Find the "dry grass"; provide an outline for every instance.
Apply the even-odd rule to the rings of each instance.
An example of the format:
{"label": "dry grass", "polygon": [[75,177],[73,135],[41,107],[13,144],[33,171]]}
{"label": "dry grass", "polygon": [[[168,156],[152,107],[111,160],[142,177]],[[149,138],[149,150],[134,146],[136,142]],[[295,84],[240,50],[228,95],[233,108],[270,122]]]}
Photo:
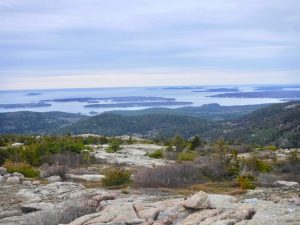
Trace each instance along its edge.
{"label": "dry grass", "polygon": [[236,195],[245,193],[245,191],[240,189],[241,188],[237,187],[236,183],[231,181],[227,181],[225,182],[209,182],[202,184],[191,185],[191,186],[183,188],[160,188],[161,191],[168,192],[179,195],[190,195],[194,193],[199,191],[203,191],[208,193],[219,194],[225,194]]}

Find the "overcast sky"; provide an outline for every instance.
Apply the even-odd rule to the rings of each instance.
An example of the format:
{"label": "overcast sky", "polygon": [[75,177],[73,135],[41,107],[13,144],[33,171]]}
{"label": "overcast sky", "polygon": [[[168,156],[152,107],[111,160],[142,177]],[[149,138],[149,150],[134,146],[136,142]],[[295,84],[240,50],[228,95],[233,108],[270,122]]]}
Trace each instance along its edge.
{"label": "overcast sky", "polygon": [[298,0],[169,0],[0,0],[0,89],[11,89],[83,87],[128,86],[210,84],[267,84],[300,83],[300,4]]}

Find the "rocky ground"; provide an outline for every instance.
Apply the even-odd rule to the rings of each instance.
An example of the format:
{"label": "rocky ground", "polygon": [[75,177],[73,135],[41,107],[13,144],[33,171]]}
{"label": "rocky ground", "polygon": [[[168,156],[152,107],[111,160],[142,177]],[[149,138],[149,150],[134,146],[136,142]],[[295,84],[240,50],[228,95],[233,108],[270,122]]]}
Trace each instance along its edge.
{"label": "rocky ground", "polygon": [[[68,182],[62,182],[59,176],[53,176],[43,180],[33,180],[25,179],[23,175],[18,173],[10,174],[6,172],[5,168],[0,168],[0,225],[53,225],[57,224],[78,225],[163,225],[177,224],[182,225],[234,225],[285,225],[300,225],[300,187],[298,182],[276,181],[272,187],[264,188],[258,188],[234,196],[223,194],[214,194],[196,191],[191,195],[173,194],[177,191],[170,191],[146,188],[144,189],[108,190],[96,185],[104,176],[91,173],[98,170],[93,167],[88,174],[78,174],[68,173]],[[94,154],[97,159],[106,164],[121,164],[139,167],[151,167],[169,164],[174,162],[160,159],[153,159],[146,155],[162,147],[146,144],[123,145],[122,150],[116,153],[107,153],[104,149],[108,146],[93,146],[95,149]],[[85,182],[94,183],[94,188],[84,187]],[[84,208],[91,209],[91,211],[78,212]],[[71,211],[74,215],[74,219],[68,218]],[[278,154],[288,154],[280,152]]]}
{"label": "rocky ground", "polygon": [[109,146],[107,145],[98,145],[90,146],[95,149],[94,155],[96,159],[100,162],[111,164],[124,164],[130,166],[136,166],[149,167],[165,165],[173,162],[169,160],[159,159],[154,159],[146,155],[151,153],[163,147],[153,144],[132,144],[130,145],[122,145],[122,149],[114,153],[108,153],[104,150]]}
{"label": "rocky ground", "polygon": [[[142,225],[157,225],[178,224],[187,225],[210,224],[221,225],[237,224],[242,225],[246,224],[251,225],[269,224],[276,225],[288,224],[295,225],[300,224],[300,189],[299,184],[295,185],[284,185],[274,188],[259,188],[237,196],[214,194],[199,192],[191,196],[177,195],[153,189],[129,189],[127,194],[119,190],[106,190],[102,188],[85,188],[82,184],[71,182],[55,182],[48,184],[31,183],[25,182],[25,184],[1,184],[0,187],[0,225],[33,225],[38,224],[39,218],[43,218],[51,211],[59,209],[57,213],[66,206],[67,201],[82,199],[88,199],[88,203],[96,207],[95,213],[80,217],[67,225],[98,225],[102,224],[119,225],[139,224]],[[77,200],[72,203],[80,204]]]}

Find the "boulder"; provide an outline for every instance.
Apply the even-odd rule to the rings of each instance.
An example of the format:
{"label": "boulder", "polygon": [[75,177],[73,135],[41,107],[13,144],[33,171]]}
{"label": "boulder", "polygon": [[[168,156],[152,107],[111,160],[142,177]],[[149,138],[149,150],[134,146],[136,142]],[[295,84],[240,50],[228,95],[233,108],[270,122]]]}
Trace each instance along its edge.
{"label": "boulder", "polygon": [[15,176],[11,177],[8,177],[6,181],[7,184],[19,184],[20,182],[20,181],[19,177]]}
{"label": "boulder", "polygon": [[133,207],[132,203],[126,202],[120,202],[115,204],[107,206],[103,211],[102,209],[100,216],[86,222],[85,221],[85,225],[89,225],[105,223],[110,222],[113,224],[118,222],[122,222],[126,224],[139,224],[145,222],[145,220],[138,217]]}
{"label": "boulder", "polygon": [[38,180],[36,180],[31,183],[34,185],[38,185],[42,183]]}
{"label": "boulder", "polygon": [[28,213],[35,212],[40,210],[42,209],[30,206],[21,206],[20,209],[23,213]]}
{"label": "boulder", "polygon": [[299,183],[298,182],[284,181],[276,181],[275,184],[289,187],[295,187],[299,185]]}
{"label": "boulder", "polygon": [[45,179],[47,180],[51,183],[54,182],[58,182],[62,181],[60,176],[51,176]]}
{"label": "boulder", "polygon": [[98,202],[110,200],[115,200],[117,197],[117,193],[105,193],[107,194],[97,195],[92,198],[92,199]]}
{"label": "boulder", "polygon": [[105,176],[104,175],[94,174],[86,174],[82,175],[68,174],[67,177],[74,180],[79,180],[91,182],[98,182],[102,180]]}
{"label": "boulder", "polygon": [[23,184],[24,185],[28,185],[28,186],[32,185],[32,182],[30,181],[23,181],[22,185]]}
{"label": "boulder", "polygon": [[16,172],[15,171],[12,175],[17,177],[21,180],[25,178],[23,174]]}
{"label": "boulder", "polygon": [[0,175],[5,175],[7,173],[7,169],[3,167],[0,167]]}
{"label": "boulder", "polygon": [[212,206],[208,196],[205,192],[201,191],[197,193],[190,197],[186,200],[182,202],[182,206],[186,209],[191,209],[195,210],[204,209],[208,209],[212,208]]}
{"label": "boulder", "polygon": [[0,175],[0,184],[2,182],[3,178],[4,177]]}

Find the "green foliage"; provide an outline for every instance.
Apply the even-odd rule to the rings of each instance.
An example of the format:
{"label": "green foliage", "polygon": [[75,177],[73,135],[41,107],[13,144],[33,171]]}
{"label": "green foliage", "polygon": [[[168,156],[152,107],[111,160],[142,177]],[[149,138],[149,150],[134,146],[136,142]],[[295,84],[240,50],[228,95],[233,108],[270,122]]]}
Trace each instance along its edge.
{"label": "green foliage", "polygon": [[154,152],[149,154],[149,157],[159,159],[159,158],[163,158],[164,156],[163,150],[161,149],[159,149],[155,151]]}
{"label": "green foliage", "polygon": [[177,159],[179,161],[192,161],[197,158],[198,155],[197,152],[191,151],[187,151],[189,152],[182,152],[178,154]]}
{"label": "green foliage", "polygon": [[7,158],[8,160],[9,155],[8,151],[4,148],[0,148],[0,166],[4,163]]}
{"label": "green foliage", "polygon": [[12,136],[8,137],[0,137],[4,139],[9,143],[20,142],[24,143],[24,146],[18,147],[13,147],[9,146],[4,148],[0,150],[0,163],[6,160],[9,160],[15,162],[25,162],[36,167],[48,162],[44,160],[46,160],[47,156],[62,153],[73,153],[80,154],[81,150],[85,149],[83,142],[83,138],[79,137],[63,136],[42,136],[38,137],[24,136]]}
{"label": "green foliage", "polygon": [[34,178],[39,176],[40,172],[37,170],[33,168],[33,167],[26,163],[15,163],[10,161],[6,161],[3,166],[6,168],[9,173],[17,172],[22,174],[26,177]]}
{"label": "green foliage", "polygon": [[278,148],[276,146],[272,145],[267,145],[269,146],[261,146],[257,148],[260,150],[265,150],[276,151]]}
{"label": "green foliage", "polygon": [[300,160],[298,150],[294,149],[296,150],[293,150],[289,153],[288,158],[289,162],[293,165],[295,165],[299,163],[300,163]]}
{"label": "green foliage", "polygon": [[179,135],[177,135],[172,139],[171,140],[171,145],[175,146],[175,148],[176,152],[180,152],[187,146],[187,142],[184,138]]}
{"label": "green foliage", "polygon": [[242,164],[243,163],[249,170],[256,172],[267,173],[272,171],[272,166],[266,162],[262,160],[258,159],[259,158],[255,155],[254,154],[251,158],[243,160]]}
{"label": "green foliage", "polygon": [[242,189],[255,189],[255,185],[253,184],[254,178],[250,176],[239,176],[237,179],[237,181],[239,185]]}
{"label": "green foliage", "polygon": [[263,173],[267,173],[271,172],[272,168],[272,166],[265,162],[261,160],[258,160],[257,158],[256,163],[256,168],[259,172]]}
{"label": "green foliage", "polygon": [[193,150],[202,144],[202,142],[198,136],[196,136],[192,138],[189,143],[189,149],[192,150]]}
{"label": "green foliage", "polygon": [[114,153],[118,151],[119,150],[121,150],[120,141],[116,139],[113,139],[109,144],[109,145],[106,150],[107,153]]}
{"label": "green foliage", "polygon": [[102,183],[103,185],[108,187],[115,186],[119,186],[126,185],[130,184],[131,180],[131,176],[132,172],[131,171],[120,168],[109,168],[111,169],[107,169],[104,173],[105,177],[102,179]]}

